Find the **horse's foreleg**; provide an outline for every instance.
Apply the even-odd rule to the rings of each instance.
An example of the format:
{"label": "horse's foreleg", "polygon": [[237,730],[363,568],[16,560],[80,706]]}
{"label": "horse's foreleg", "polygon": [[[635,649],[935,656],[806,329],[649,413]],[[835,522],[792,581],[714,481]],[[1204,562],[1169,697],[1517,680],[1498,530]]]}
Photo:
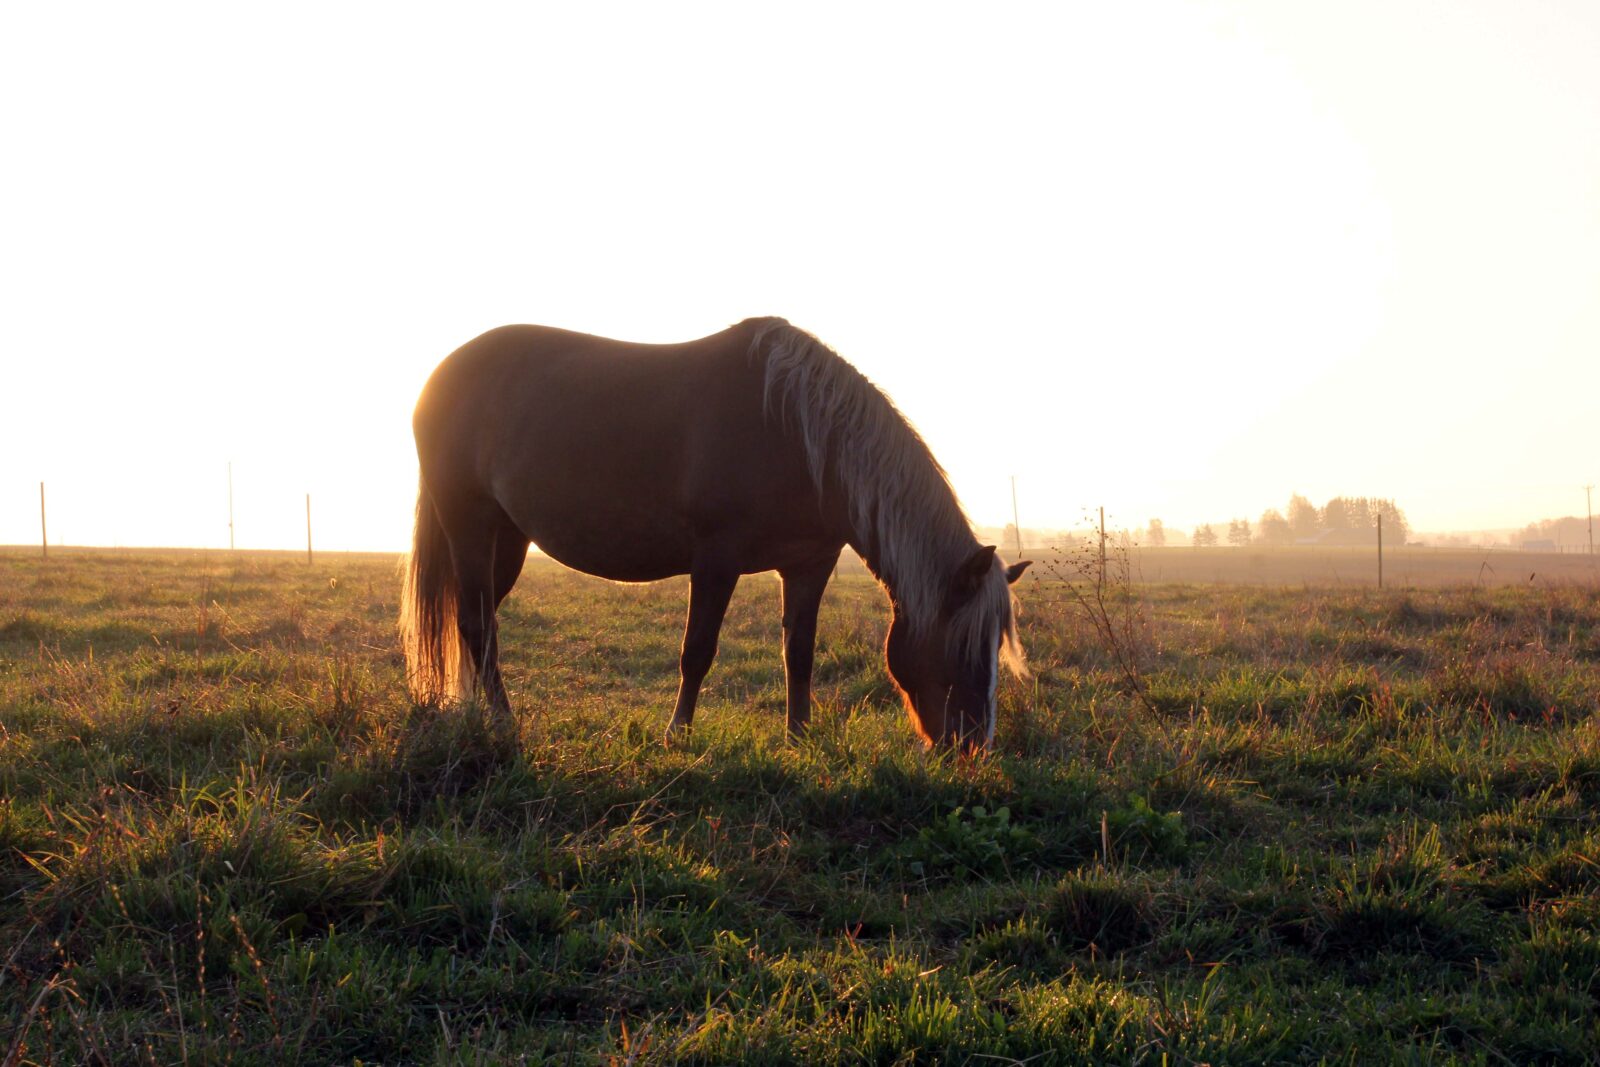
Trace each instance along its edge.
{"label": "horse's foreleg", "polygon": [[675,708],[666,733],[668,743],[691,726],[700,688],[716,654],[718,637],[725,613],[738,579],[738,574],[706,569],[697,569],[691,573],[689,610],[680,657],[680,683]]}
{"label": "horse's foreleg", "polygon": [[782,592],[783,655],[787,687],[787,730],[793,740],[805,734],[810,718],[810,697],[817,622],[821,598],[838,559],[836,554],[803,567],[781,570]]}

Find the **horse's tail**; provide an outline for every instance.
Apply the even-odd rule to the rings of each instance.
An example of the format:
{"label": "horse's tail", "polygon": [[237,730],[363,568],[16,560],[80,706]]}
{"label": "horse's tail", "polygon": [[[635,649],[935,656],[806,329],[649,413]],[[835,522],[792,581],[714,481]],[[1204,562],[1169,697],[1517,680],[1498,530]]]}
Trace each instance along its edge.
{"label": "horse's tail", "polygon": [[436,705],[442,701],[464,699],[470,694],[473,685],[471,661],[464,648],[457,623],[459,586],[447,539],[427,487],[420,478],[413,546],[403,563],[404,578],[400,614],[400,634],[406,660],[407,683],[413,699],[419,704]]}

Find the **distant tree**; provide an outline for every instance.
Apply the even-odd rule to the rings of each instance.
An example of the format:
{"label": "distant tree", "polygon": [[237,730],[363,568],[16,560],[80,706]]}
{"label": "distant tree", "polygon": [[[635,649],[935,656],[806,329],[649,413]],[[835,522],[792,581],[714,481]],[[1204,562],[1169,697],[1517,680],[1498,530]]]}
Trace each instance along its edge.
{"label": "distant tree", "polygon": [[1390,499],[1340,496],[1329,499],[1322,512],[1324,529],[1332,531],[1357,531],[1374,538],[1379,517],[1383,520],[1385,542],[1392,544],[1403,543],[1409,531],[1409,525],[1403,513]]}
{"label": "distant tree", "polygon": [[1206,524],[1196,529],[1193,539],[1193,544],[1197,547],[1207,547],[1217,545],[1217,535],[1210,525]]}
{"label": "distant tree", "polygon": [[1242,519],[1230,520],[1228,535],[1228,543],[1237,547],[1241,547],[1249,544],[1251,540],[1251,531],[1249,521]]}
{"label": "distant tree", "polygon": [[1307,498],[1295,493],[1289,500],[1287,521],[1293,538],[1299,539],[1315,537],[1322,528],[1321,516],[1317,508]]}
{"label": "distant tree", "polygon": [[1375,499],[1370,502],[1371,519],[1375,525],[1378,516],[1382,515],[1385,542],[1391,544],[1404,544],[1410,533],[1409,523],[1401,509],[1391,499]]}
{"label": "distant tree", "polygon": [[1166,543],[1166,533],[1163,522],[1158,518],[1151,518],[1149,522],[1144,539],[1146,544],[1155,547],[1163,547]]}
{"label": "distant tree", "polygon": [[1281,513],[1274,509],[1267,509],[1261,516],[1258,526],[1258,539],[1267,545],[1286,545],[1293,543],[1294,535],[1288,522]]}

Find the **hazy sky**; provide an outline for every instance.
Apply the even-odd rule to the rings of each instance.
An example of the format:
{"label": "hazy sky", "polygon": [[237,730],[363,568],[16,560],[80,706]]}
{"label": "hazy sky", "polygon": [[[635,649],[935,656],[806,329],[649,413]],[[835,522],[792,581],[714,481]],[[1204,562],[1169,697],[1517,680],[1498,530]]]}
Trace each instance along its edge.
{"label": "hazy sky", "polygon": [[426,374],[453,347],[495,324],[532,321],[654,342],[695,338],[750,315],[779,314],[816,333],[880,384],[923,431],[977,522],[1007,522],[1015,473],[1025,525],[1067,525],[1099,503],[1131,527],[1154,515],[1179,528],[1281,506],[1289,494],[1394,496],[1419,529],[1500,527],[1583,510],[1582,485],[1600,476],[1600,4],[1387,3],[506,5],[274,4],[10,4],[0,7],[0,543],[37,542],[37,482],[49,483],[52,542],[227,545],[227,462],[232,460],[240,547],[303,544],[303,493],[312,492],[320,545],[400,549],[408,542],[415,487],[409,413]]}

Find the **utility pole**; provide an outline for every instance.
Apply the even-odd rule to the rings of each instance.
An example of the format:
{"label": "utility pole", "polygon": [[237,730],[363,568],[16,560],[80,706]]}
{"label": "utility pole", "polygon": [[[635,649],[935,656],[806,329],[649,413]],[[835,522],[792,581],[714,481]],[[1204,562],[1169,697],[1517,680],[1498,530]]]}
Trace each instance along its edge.
{"label": "utility pole", "polygon": [[231,460],[227,465],[228,495],[228,520],[230,552],[234,551],[234,525],[233,502],[233,486],[231,472]]}
{"label": "utility pole", "polygon": [[311,497],[309,493],[306,494],[306,517],[307,539],[307,556],[308,566],[312,565],[313,561],[312,542],[311,515]]}
{"label": "utility pole", "polygon": [[1019,518],[1018,514],[1016,484],[1016,475],[1011,475],[1011,489],[1013,501],[1014,529],[1016,548],[1016,559],[1020,560],[1023,552]]}
{"label": "utility pole", "polygon": [[43,558],[48,559],[48,546],[46,522],[45,493],[45,483],[41,480],[40,487],[41,545]]}

